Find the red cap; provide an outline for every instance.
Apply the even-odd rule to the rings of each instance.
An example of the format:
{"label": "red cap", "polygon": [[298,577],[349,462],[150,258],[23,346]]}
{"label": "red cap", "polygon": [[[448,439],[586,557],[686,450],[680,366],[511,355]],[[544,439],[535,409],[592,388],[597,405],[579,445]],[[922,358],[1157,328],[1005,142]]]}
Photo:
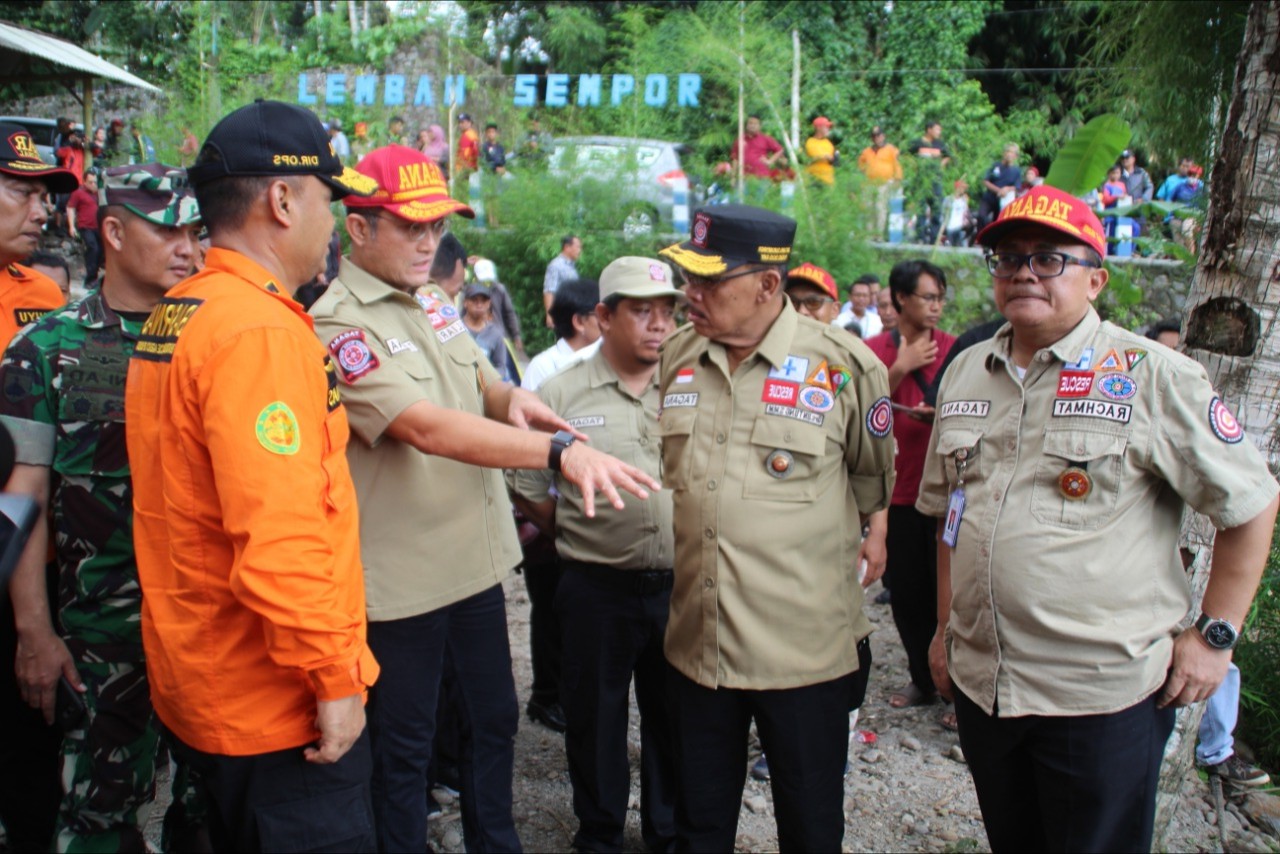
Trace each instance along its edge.
{"label": "red cap", "polygon": [[450,197],[444,177],[435,161],[415,149],[399,145],[389,145],[372,151],[359,161],[355,168],[357,172],[376,181],[378,189],[368,197],[349,196],[343,201],[348,208],[380,207],[407,220],[418,222],[431,222],[453,213],[474,219],[474,211],[467,205]]}
{"label": "red cap", "polygon": [[829,119],[824,116],[820,116],[812,120],[812,124],[815,128],[821,126],[832,127],[833,123]]}
{"label": "red cap", "polygon": [[1101,255],[1106,255],[1106,242],[1101,224],[1094,212],[1085,202],[1057,188],[1042,184],[1035,187],[1006,206],[995,221],[986,226],[977,236],[976,243],[990,248],[1004,235],[1022,225],[1040,225],[1062,233],[1094,249]]}
{"label": "red cap", "polygon": [[837,288],[834,278],[826,270],[811,263],[807,262],[787,272],[787,287],[794,283],[800,283],[812,285],[817,287],[833,299],[839,300]]}

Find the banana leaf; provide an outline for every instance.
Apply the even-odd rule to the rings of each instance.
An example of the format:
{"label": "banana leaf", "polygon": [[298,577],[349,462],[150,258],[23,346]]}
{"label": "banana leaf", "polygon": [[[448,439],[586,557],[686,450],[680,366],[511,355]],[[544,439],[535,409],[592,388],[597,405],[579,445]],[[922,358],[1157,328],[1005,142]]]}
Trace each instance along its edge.
{"label": "banana leaf", "polygon": [[1132,134],[1128,124],[1115,114],[1104,114],[1090,120],[1062,147],[1045,177],[1045,183],[1075,196],[1082,196],[1098,186],[1105,180],[1108,169],[1115,164],[1118,157],[1129,143]]}
{"label": "banana leaf", "polygon": [[1114,217],[1128,217],[1141,218],[1153,221],[1162,220],[1171,215],[1179,219],[1190,217],[1203,218],[1205,212],[1204,207],[1191,204],[1160,201],[1153,200],[1129,206],[1112,208],[1096,212],[1099,218]]}

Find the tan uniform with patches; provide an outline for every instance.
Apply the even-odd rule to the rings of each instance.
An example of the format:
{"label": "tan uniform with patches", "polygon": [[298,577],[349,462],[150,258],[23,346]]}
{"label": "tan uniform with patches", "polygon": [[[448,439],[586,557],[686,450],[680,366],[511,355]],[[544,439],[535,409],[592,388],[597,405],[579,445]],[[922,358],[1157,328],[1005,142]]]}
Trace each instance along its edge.
{"label": "tan uniform with patches", "polygon": [[[538,394],[551,409],[588,437],[592,448],[612,455],[654,477],[660,477],[660,443],[658,431],[659,392],[656,373],[651,385],[640,398],[627,389],[599,350],[592,357],[567,367],[540,387]],[[625,509],[618,511],[606,504],[597,506],[596,518],[585,517],[581,490],[555,474],[554,485],[559,495],[556,511],[556,547],[561,558],[629,570],[667,570],[673,567],[672,493],[665,489],[651,495],[647,502],[628,496]],[[516,492],[534,502],[547,500],[554,478],[550,471],[518,470],[508,474],[508,481]]]}
{"label": "tan uniform with patches", "polygon": [[1104,322],[1092,310],[1071,333],[1038,354],[1020,382],[1009,355],[1010,327],[960,355],[947,371],[937,402],[938,417],[926,459],[917,510],[942,517],[963,472],[965,504],[951,561],[950,673],[957,687],[990,715],[997,704],[1000,716],[1100,714],[1126,709],[1157,691],[1165,681],[1175,631],[1192,602],[1177,546],[1183,501],[1210,518],[1219,529],[1241,525],[1264,510],[1279,489],[1261,458],[1215,393],[1201,365],[1167,348]]}
{"label": "tan uniform with patches", "polygon": [[[754,353],[730,375],[725,348],[685,327],[665,343],[660,370],[664,486],[673,489],[676,525],[676,575],[664,651],[673,667],[705,687],[768,690],[818,684],[853,672],[858,668],[857,642],[870,633],[859,577],[860,518],[887,506],[893,487],[893,450],[886,370],[864,344],[843,331],[803,318],[785,301],[783,310]],[[830,392],[823,388],[822,363],[835,378]]]}
{"label": "tan uniform with patches", "polygon": [[500,472],[428,454],[384,436],[389,425],[412,404],[424,399],[437,406],[483,415],[482,390],[501,379],[465,330],[455,309],[430,296],[412,297],[387,285],[344,259],[337,279],[311,309],[317,334],[333,356],[354,440],[347,449],[360,509],[360,529],[369,619],[379,621],[396,620],[430,612],[486,590],[503,581],[521,558],[510,503]]}

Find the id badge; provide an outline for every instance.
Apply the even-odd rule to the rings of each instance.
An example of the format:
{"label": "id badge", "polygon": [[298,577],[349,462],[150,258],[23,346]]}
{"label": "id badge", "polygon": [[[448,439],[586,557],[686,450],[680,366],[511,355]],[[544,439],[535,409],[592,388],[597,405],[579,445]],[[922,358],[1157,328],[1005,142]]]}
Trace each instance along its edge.
{"label": "id badge", "polygon": [[946,518],[941,538],[943,543],[952,549],[956,547],[960,525],[965,507],[965,495],[963,487],[957,487],[950,495]]}

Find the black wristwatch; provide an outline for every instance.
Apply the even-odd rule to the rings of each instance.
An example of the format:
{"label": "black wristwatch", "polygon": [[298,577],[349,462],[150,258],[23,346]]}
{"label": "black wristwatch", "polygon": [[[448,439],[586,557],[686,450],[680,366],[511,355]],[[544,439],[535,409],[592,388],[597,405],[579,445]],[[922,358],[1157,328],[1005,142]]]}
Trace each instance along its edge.
{"label": "black wristwatch", "polygon": [[577,440],[573,434],[567,431],[561,430],[552,435],[548,464],[548,468],[558,474],[561,470],[561,459],[563,452]]}
{"label": "black wristwatch", "polygon": [[1207,644],[1215,649],[1226,651],[1234,648],[1238,641],[1239,634],[1235,627],[1228,621],[1212,617],[1202,612],[1194,625],[1195,629],[1199,631]]}

